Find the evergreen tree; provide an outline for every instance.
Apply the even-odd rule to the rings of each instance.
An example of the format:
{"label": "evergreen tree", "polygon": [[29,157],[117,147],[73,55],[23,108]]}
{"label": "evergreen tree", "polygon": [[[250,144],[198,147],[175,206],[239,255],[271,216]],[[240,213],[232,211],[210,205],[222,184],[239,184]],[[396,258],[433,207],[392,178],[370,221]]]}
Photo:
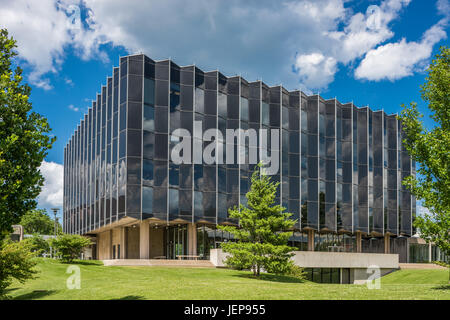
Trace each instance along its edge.
{"label": "evergreen tree", "polygon": [[280,205],[274,205],[277,190],[279,182],[273,183],[269,177],[260,172],[265,169],[258,165],[252,175],[250,191],[246,195],[248,204],[245,207],[242,203],[239,209],[236,207],[229,209],[229,217],[239,220],[239,227],[229,226],[220,226],[217,227],[234,235],[237,240],[236,242],[223,243],[222,248],[224,252],[228,252],[230,255],[225,262],[228,266],[238,269],[252,269],[254,276],[259,276],[262,269],[270,273],[282,274],[287,273],[291,270],[293,264],[290,259],[293,249],[287,245],[288,240],[292,235],[292,231],[289,231],[294,225],[296,221],[290,219],[291,213],[284,212],[286,209]]}

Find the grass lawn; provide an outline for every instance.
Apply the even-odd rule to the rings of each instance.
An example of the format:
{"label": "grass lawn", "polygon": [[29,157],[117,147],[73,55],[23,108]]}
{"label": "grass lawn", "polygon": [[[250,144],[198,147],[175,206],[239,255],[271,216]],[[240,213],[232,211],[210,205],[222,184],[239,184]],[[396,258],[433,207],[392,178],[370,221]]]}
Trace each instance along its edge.
{"label": "grass lawn", "polygon": [[266,275],[261,279],[253,279],[249,272],[229,270],[230,269],[161,267],[105,267],[98,261],[80,263],[81,275],[81,289],[68,290],[65,283],[70,275],[65,273],[68,265],[54,260],[40,258],[37,268],[40,271],[35,279],[22,284],[15,282],[9,287],[7,294],[14,299],[366,299],[450,299],[449,271],[440,269],[418,270],[413,269],[396,271],[382,278],[380,290],[370,290],[364,285],[317,284],[307,281],[301,282],[289,277]]}

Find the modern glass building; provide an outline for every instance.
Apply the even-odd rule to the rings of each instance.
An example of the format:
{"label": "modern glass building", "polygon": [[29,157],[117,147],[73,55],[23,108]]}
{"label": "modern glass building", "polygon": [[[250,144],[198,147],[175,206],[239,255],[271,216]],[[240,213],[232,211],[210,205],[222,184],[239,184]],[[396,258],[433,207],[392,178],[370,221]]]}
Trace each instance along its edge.
{"label": "modern glass building", "polygon": [[[386,253],[399,251],[407,237],[413,235],[412,224],[415,214],[415,200],[401,182],[406,176],[415,175],[415,165],[403,147],[401,125],[396,116],[347,103],[343,104],[335,99],[326,100],[317,95],[306,96],[302,91],[288,91],[281,86],[270,87],[261,81],[249,82],[239,76],[227,77],[217,71],[205,72],[194,66],[180,67],[170,60],[154,61],[143,54],[120,57],[120,67],[115,67],[79,124],[64,150],[64,232],[92,236],[96,239],[96,257],[100,259],[121,258],[175,258],[180,255],[195,255],[208,258],[210,248],[216,248],[224,241],[233,241],[232,237],[215,228],[216,224],[235,224],[227,215],[228,208],[245,202],[254,165],[248,161],[253,151],[247,139],[231,141],[236,158],[239,153],[238,143],[244,146],[245,163],[206,163],[193,154],[194,163],[175,164],[171,159],[171,151],[181,138],[172,133],[177,129],[186,129],[193,137],[193,144],[208,145],[212,141],[202,141],[202,136],[195,135],[195,123],[201,123],[203,130],[216,128],[226,137],[226,129],[279,129],[279,143],[272,146],[270,136],[268,150],[279,155],[279,170],[271,179],[280,182],[277,199],[297,220],[290,244],[302,250],[368,252]],[[230,141],[214,141],[225,150]]]}

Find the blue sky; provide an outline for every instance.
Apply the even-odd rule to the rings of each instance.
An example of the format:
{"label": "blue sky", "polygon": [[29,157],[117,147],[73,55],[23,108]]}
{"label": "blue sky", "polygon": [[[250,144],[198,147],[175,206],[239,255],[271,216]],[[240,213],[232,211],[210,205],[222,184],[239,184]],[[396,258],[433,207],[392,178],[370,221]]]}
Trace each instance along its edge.
{"label": "blue sky", "polygon": [[[119,56],[131,53],[142,52],[155,59],[171,58],[179,65],[195,64],[205,71],[218,69],[227,76],[240,74],[250,81],[261,79],[269,85],[283,84],[288,90],[301,89],[309,93],[319,93],[326,98],[336,97],[342,102],[352,101],[358,106],[368,105],[374,109],[383,109],[390,114],[400,112],[402,103],[418,102],[420,111],[428,116],[428,110],[420,97],[419,88],[426,76],[425,70],[440,45],[448,45],[450,6],[448,0],[387,0],[383,1],[309,0],[270,1],[204,0],[195,1],[169,0],[160,1],[78,0],[66,0],[14,1],[0,0],[0,27],[6,27],[14,38],[18,40],[19,64],[24,68],[26,81],[33,87],[31,98],[34,110],[47,117],[57,140],[41,169],[47,181],[39,200],[39,207],[49,208],[62,205],[62,174],[63,148],[96,94],[119,60]],[[433,127],[433,122],[425,117],[426,127]]]}

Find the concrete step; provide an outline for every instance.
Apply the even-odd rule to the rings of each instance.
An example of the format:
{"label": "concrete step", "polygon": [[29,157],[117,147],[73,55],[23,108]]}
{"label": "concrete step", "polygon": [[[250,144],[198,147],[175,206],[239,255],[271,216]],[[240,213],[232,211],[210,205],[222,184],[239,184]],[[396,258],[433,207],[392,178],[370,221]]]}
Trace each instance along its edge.
{"label": "concrete step", "polygon": [[183,267],[212,268],[216,267],[208,260],[181,260],[159,259],[113,259],[111,260],[102,260],[105,266],[153,266],[176,267]]}
{"label": "concrete step", "polygon": [[399,268],[402,269],[447,269],[447,268],[442,266],[431,263],[399,263]]}

